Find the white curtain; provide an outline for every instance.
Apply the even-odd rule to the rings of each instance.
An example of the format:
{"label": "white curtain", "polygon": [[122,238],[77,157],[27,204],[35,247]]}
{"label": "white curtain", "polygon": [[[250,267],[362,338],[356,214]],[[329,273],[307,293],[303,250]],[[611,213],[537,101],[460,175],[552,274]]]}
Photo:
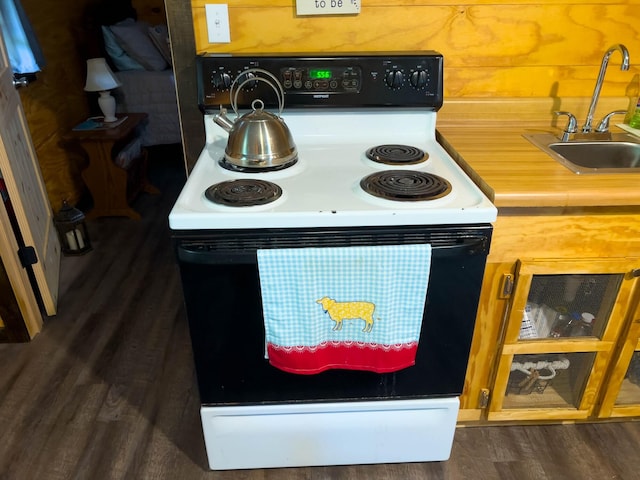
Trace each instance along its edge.
{"label": "white curtain", "polygon": [[42,52],[30,23],[19,0],[0,0],[0,30],[3,36],[8,51],[9,59],[15,74],[28,74],[40,71],[44,64],[44,58]]}

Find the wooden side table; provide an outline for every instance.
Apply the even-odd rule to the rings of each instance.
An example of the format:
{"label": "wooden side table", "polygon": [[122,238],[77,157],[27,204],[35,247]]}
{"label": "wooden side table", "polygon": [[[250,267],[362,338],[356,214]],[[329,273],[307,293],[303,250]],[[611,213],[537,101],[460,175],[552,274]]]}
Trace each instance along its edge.
{"label": "wooden side table", "polygon": [[148,182],[146,175],[146,151],[140,161],[144,162],[138,184],[128,192],[128,172],[114,163],[114,155],[132,139],[136,133],[136,129],[147,117],[147,113],[125,113],[117,116],[127,116],[126,120],[118,126],[109,129],[72,131],[63,137],[66,141],[78,143],[89,156],[89,165],[80,173],[93,198],[93,209],[86,215],[87,219],[103,216],[126,216],[137,220],[141,218],[139,213],[130,207],[129,202],[135,195],[141,191],[158,195],[159,190]]}

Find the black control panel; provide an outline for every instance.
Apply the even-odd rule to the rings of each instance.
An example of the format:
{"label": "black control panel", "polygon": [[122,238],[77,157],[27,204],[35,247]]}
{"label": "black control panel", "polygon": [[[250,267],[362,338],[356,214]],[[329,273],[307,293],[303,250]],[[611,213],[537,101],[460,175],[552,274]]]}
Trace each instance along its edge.
{"label": "black control panel", "polygon": [[222,54],[207,54],[197,57],[198,90],[199,106],[203,112],[211,113],[219,110],[220,106],[229,107],[233,101],[229,94],[232,89],[239,108],[248,108],[255,99],[261,99],[267,107],[277,107],[277,93],[267,82],[254,78],[258,75],[274,83],[269,77],[252,69],[266,70],[274,76],[283,87],[285,108],[314,107],[360,108],[365,107],[419,107],[437,111],[443,104],[443,56],[435,51],[417,52],[367,53],[328,55],[279,54],[275,55]]}

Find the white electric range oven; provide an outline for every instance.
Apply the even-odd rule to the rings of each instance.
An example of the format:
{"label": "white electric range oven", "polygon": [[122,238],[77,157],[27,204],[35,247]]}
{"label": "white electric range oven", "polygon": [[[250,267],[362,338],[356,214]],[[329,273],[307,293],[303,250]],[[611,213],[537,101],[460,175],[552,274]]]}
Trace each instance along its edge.
{"label": "white electric range oven", "polygon": [[[428,51],[337,55],[207,55],[198,58],[199,101],[204,114],[206,144],[168,218],[180,267],[200,394],[202,420],[210,469],[229,469],[446,460],[450,454],[486,260],[496,209],[435,139],[437,112],[442,104],[443,57]],[[419,304],[420,316],[410,364],[391,371],[332,364],[309,373],[275,367],[267,323],[266,277],[257,257],[275,252],[354,251],[363,247],[388,249],[406,246],[419,249],[428,245],[428,262],[404,256],[406,271],[426,285],[422,295],[412,291],[413,280],[390,275],[384,290],[400,290],[400,303]],[[258,82],[247,82],[255,67],[272,73],[283,85],[285,106],[282,116],[297,146],[297,156],[278,168],[238,168],[225,160],[228,133],[212,121],[221,106],[230,106],[229,89],[236,79],[245,84],[238,96],[240,115],[259,97],[269,109],[278,103],[271,90]],[[353,343],[365,351],[386,318],[376,317],[370,337],[361,327],[365,313],[343,314],[344,322],[325,304],[309,306],[314,315],[325,315],[328,335],[353,333]],[[318,346],[286,345],[284,351],[304,351],[306,361],[315,362]],[[299,284],[305,285],[308,279],[300,273]]]}

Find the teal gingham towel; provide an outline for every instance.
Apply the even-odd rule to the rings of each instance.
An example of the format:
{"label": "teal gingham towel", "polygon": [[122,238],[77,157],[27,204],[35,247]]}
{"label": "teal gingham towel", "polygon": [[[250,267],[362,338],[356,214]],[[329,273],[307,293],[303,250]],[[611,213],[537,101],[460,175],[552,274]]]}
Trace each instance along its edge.
{"label": "teal gingham towel", "polygon": [[[266,249],[257,251],[265,330],[266,343],[282,347],[313,347],[328,342],[358,342],[376,345],[397,345],[417,342],[419,338],[428,284],[431,260],[431,246],[427,244],[314,248]],[[375,304],[374,323],[370,332],[363,331],[366,321],[356,318],[343,320],[341,329],[334,330],[335,323],[317,301],[327,296],[337,302],[369,302]]]}

